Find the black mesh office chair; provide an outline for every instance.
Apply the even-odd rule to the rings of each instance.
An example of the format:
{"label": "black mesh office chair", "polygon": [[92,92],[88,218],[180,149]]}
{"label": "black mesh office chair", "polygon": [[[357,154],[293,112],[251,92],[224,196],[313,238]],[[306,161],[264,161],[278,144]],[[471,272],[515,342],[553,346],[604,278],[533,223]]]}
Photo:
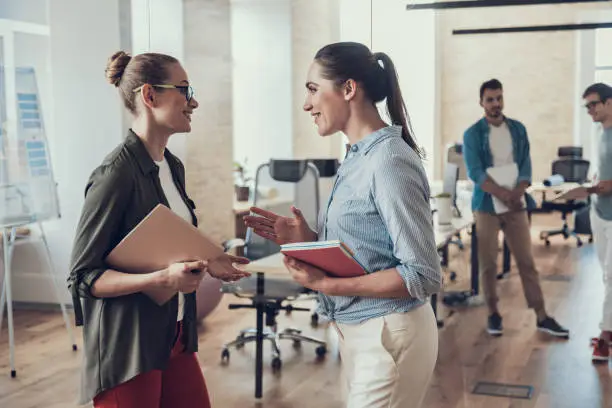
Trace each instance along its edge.
{"label": "black mesh office chair", "polygon": [[[290,302],[296,300],[315,296],[314,292],[294,282],[287,273],[287,277],[271,276],[264,277],[264,296],[257,296],[257,277],[253,276],[233,283],[227,283],[222,286],[222,291],[252,301],[245,304],[230,304],[229,309],[248,308],[264,310],[266,327],[262,338],[271,342],[273,355],[272,368],[278,370],[282,365],[280,349],[280,340],[288,339],[293,341],[294,347],[299,347],[302,342],[314,343],[318,346],[315,350],[318,357],[325,356],[327,349],[326,342],[315,338],[303,335],[299,329],[289,328],[278,332],[276,318],[281,310],[290,313],[294,311],[310,311],[310,309],[293,306]],[[315,227],[319,211],[319,173],[315,165],[306,160],[269,160],[271,161],[258,167],[255,179],[255,194],[253,205],[257,207],[259,199],[257,192],[260,186],[277,188],[279,207],[271,210],[282,215],[291,216],[290,206],[294,205],[300,209],[310,226]],[[276,244],[258,236],[249,227],[244,242],[230,240],[225,243],[226,251],[244,243],[244,256],[253,261],[278,252],[281,248]],[[225,362],[229,361],[231,347],[241,349],[245,344],[256,341],[256,329],[250,328],[240,331],[236,338],[224,345],[221,358]],[[314,326],[318,318],[314,313],[311,318]]]}
{"label": "black mesh office chair", "polygon": [[[457,183],[460,173],[460,167],[453,163],[447,162],[446,164],[443,182],[443,192],[449,194],[450,194],[451,204],[455,216],[460,217],[462,216],[457,204]],[[456,245],[461,251],[465,248],[461,237],[461,233],[459,231],[455,236],[456,239],[451,240],[448,244]]]}
{"label": "black mesh office chair", "polygon": [[558,157],[561,158],[582,158],[583,152],[583,148],[580,146],[560,146],[558,149]]}
{"label": "black mesh office chair", "polygon": [[[562,227],[556,230],[542,231],[540,234],[540,239],[545,241],[547,247],[551,244],[549,238],[556,235],[562,235],[566,239],[572,236],[576,238],[578,247],[584,245],[576,230],[571,230],[567,221],[567,216],[588,206],[590,201],[583,201],[569,200],[560,202],[556,201],[549,201],[544,198],[541,205],[542,212],[560,212],[562,217],[563,223]],[[552,175],[560,175],[564,178],[565,182],[573,182],[582,184],[587,181],[590,164],[588,160],[566,156],[555,160],[552,164]],[[589,242],[592,242],[592,235],[590,233]]]}

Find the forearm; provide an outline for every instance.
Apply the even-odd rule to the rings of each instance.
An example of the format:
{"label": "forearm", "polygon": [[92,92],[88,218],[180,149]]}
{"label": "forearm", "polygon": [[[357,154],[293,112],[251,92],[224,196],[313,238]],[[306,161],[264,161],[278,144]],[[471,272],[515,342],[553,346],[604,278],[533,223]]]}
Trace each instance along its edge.
{"label": "forearm", "polygon": [[325,294],[333,296],[354,296],[369,297],[392,298],[407,298],[411,297],[403,280],[396,269],[393,268],[362,276],[351,278],[334,278],[330,277],[325,280],[320,291]]}
{"label": "forearm", "polygon": [[531,184],[527,181],[521,181],[515,188],[515,190],[519,191],[521,194],[522,195],[524,194],[530,185]]}
{"label": "forearm", "polygon": [[500,186],[496,183],[489,177],[487,177],[487,178],[480,186],[483,191],[488,193],[496,197],[499,197],[503,195],[506,190],[506,189]]}
{"label": "forearm", "polygon": [[165,271],[160,271],[142,274],[130,274],[108,269],[96,280],[91,288],[91,294],[96,297],[103,298],[118,297],[149,290],[158,289],[169,288],[168,280]]}
{"label": "forearm", "polygon": [[596,194],[602,196],[606,196],[612,194],[612,180],[607,180],[605,181],[601,181],[599,182],[595,185],[591,187],[588,187],[587,190],[589,194]]}

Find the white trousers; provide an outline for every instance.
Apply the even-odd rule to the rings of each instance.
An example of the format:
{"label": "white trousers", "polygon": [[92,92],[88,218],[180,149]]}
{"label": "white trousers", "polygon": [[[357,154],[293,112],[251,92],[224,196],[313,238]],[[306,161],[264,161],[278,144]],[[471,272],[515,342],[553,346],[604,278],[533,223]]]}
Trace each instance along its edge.
{"label": "white trousers", "polygon": [[591,226],[598,257],[603,272],[604,292],[603,312],[600,327],[601,331],[612,331],[612,221],[602,220],[593,208],[591,211]]}
{"label": "white trousers", "polygon": [[371,319],[359,325],[334,324],[339,334],[344,381],[343,393],[347,408],[417,408],[421,406],[427,391],[437,359],[438,349],[438,329],[431,305],[427,303],[422,306],[405,313],[395,313],[383,317]]}

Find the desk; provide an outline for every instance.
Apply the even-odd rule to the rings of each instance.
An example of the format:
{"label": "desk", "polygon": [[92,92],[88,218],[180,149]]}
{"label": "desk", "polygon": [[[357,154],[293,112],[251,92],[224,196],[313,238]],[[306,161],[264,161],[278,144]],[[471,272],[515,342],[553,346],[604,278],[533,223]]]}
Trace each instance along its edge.
{"label": "desk", "polygon": [[541,182],[536,182],[531,185],[526,191],[528,193],[547,193],[551,192],[553,193],[565,191],[581,186],[589,187],[593,183],[582,183],[584,184],[573,182],[565,182],[555,186],[546,186]]}
{"label": "desk", "polygon": [[[472,226],[472,231],[470,255],[470,281],[471,285],[469,292],[450,292],[444,295],[445,304],[455,303],[455,299],[460,299],[465,300],[479,293],[479,273],[477,239],[477,234],[472,212],[469,207],[464,207],[461,213],[461,217],[457,217],[453,218],[450,225],[438,225],[434,214],[434,229],[436,246],[441,257],[441,262],[442,266],[448,266],[448,247],[449,243],[456,234]],[[433,294],[430,299],[432,307],[436,316],[438,327],[443,327],[443,320],[438,319],[437,308],[437,294]]]}

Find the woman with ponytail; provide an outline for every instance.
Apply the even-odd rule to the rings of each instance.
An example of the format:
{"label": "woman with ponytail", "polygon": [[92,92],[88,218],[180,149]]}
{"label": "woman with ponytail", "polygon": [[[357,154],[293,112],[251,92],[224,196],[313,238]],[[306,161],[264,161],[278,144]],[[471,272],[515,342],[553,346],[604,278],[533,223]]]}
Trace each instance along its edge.
{"label": "woman with ponytail", "polygon": [[[284,217],[253,207],[254,216],[245,217],[246,224],[258,234],[279,244],[303,241],[340,240],[353,250],[356,258],[366,269],[367,275],[351,278],[333,278],[324,271],[287,257],[285,263],[295,281],[320,293],[319,312],[328,319],[338,332],[345,380],[346,406],[351,408],[402,407],[419,407],[422,403],[436,362],[438,343],[436,319],[427,298],[440,289],[441,276],[429,202],[430,192],[419,149],[411,131],[395,68],[390,58],[385,53],[373,53],[363,44],[345,42],[328,45],[318,51],[310,68],[306,84],[307,92],[304,110],[310,113],[321,137],[341,132],[347,136],[350,144],[346,157],[339,170],[334,188],[315,231],[309,227],[298,209],[293,208],[294,217]],[[385,101],[391,123],[387,124],[381,117],[375,103]]]}

